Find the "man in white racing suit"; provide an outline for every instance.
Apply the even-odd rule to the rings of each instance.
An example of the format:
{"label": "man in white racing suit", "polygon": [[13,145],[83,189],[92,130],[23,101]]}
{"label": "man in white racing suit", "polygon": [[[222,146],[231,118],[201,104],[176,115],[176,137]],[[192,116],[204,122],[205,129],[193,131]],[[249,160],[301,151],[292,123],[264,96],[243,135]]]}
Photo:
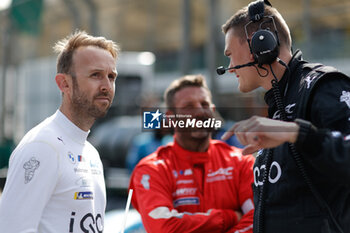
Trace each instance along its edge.
{"label": "man in white racing suit", "polygon": [[115,91],[116,69],[116,60],[120,49],[113,41],[100,37],[93,37],[82,31],[78,31],[57,43],[54,48],[58,52],[56,82],[58,87],[62,93],[62,103],[59,109],[54,114],[32,129],[26,134],[10,157],[8,174],[0,204],[0,226],[1,232],[12,233],[24,233],[102,232],[106,202],[106,195],[102,164],[98,153],[94,147],[86,140],[91,127],[97,118],[103,117],[107,112],[113,100]]}

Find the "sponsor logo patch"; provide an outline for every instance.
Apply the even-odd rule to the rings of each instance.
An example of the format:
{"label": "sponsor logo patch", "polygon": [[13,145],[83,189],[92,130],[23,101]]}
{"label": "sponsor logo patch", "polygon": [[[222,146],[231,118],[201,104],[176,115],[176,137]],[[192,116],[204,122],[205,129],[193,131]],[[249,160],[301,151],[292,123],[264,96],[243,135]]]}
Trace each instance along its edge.
{"label": "sponsor logo patch", "polygon": [[90,167],[93,168],[100,169],[101,167],[100,162],[97,160],[90,160]]}
{"label": "sponsor logo patch", "polygon": [[340,97],[340,102],[345,102],[350,109],[350,92],[344,91],[342,91],[342,95]]}
{"label": "sponsor logo patch", "polygon": [[77,173],[89,173],[90,171],[90,170],[83,168],[74,168],[74,172]]}
{"label": "sponsor logo patch", "polygon": [[74,164],[76,163],[76,159],[72,152],[69,151],[67,155],[68,158],[71,163]]}
{"label": "sponsor logo patch", "polygon": [[344,137],[344,140],[350,140],[350,135],[348,135]]}
{"label": "sponsor logo patch", "polygon": [[149,190],[150,189],[149,178],[150,180],[150,175],[146,174],[145,174],[142,176],[141,183],[146,190]]}
{"label": "sponsor logo patch", "polygon": [[190,184],[194,183],[194,180],[190,179],[191,180],[178,180],[176,183],[177,185],[182,184]]}
{"label": "sponsor logo patch", "polygon": [[74,197],[75,200],[92,200],[93,198],[93,192],[89,191],[85,192],[75,192]]}
{"label": "sponsor logo patch", "polygon": [[85,162],[85,158],[81,155],[79,155],[77,156],[78,160],[77,158],[78,162]]}
{"label": "sponsor logo patch", "polygon": [[157,160],[153,162],[154,165],[163,164],[165,163],[163,159],[159,159],[161,160]]}
{"label": "sponsor logo patch", "polygon": [[241,161],[242,160],[242,156],[241,153],[237,152],[230,152],[230,157],[236,157]]}
{"label": "sponsor logo patch", "polygon": [[235,168],[231,167],[226,167],[228,168],[220,168],[217,170],[213,172],[208,173],[207,176],[206,182],[211,183],[209,182],[214,182],[219,181],[232,179],[232,170]]}
{"label": "sponsor logo patch", "polygon": [[185,177],[186,176],[194,174],[193,173],[191,169],[186,169],[184,172]]}
{"label": "sponsor logo patch", "polygon": [[305,80],[307,84],[307,88],[308,90],[311,86],[311,84],[317,76],[317,74],[313,74],[315,73],[312,74],[308,76],[307,76]]}
{"label": "sponsor logo patch", "polygon": [[172,203],[174,203],[174,207],[182,206],[183,205],[199,205],[200,203],[199,198],[197,197],[188,197],[184,198],[181,198],[177,199]]}
{"label": "sponsor logo patch", "polygon": [[176,170],[173,170],[173,174],[176,179],[178,176],[178,174]]}
{"label": "sponsor logo patch", "polygon": [[77,185],[81,187],[91,187],[92,185],[92,180],[86,177],[81,177],[74,183]]}
{"label": "sponsor logo patch", "polygon": [[294,111],[296,104],[297,103],[291,103],[293,104],[288,104],[285,108],[285,112],[288,114],[292,114]]}
{"label": "sponsor logo patch", "polygon": [[196,194],[197,188],[179,188],[181,189],[177,189],[173,194],[174,197],[181,196],[192,196]]}
{"label": "sponsor logo patch", "polygon": [[64,141],[63,141],[62,137],[57,137],[57,139],[63,143],[65,145]]}

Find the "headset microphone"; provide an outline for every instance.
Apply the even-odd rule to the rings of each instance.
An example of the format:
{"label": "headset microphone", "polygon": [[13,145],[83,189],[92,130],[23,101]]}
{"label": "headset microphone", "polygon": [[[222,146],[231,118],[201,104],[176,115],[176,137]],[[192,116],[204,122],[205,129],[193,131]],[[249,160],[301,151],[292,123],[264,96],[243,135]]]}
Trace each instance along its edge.
{"label": "headset microphone", "polygon": [[235,69],[239,69],[244,67],[253,66],[258,63],[255,60],[254,62],[250,62],[242,65],[237,65],[232,67],[226,68],[225,68],[222,66],[218,67],[216,70],[218,75],[222,75],[228,70]]}

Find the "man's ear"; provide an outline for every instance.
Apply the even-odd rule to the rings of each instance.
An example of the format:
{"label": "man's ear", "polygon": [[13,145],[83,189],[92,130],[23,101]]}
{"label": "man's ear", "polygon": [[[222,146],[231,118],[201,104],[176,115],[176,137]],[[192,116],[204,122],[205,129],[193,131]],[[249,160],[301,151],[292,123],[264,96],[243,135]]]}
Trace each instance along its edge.
{"label": "man's ear", "polygon": [[55,80],[58,87],[62,93],[66,93],[68,91],[71,84],[71,80],[67,80],[69,79],[68,75],[61,73],[57,73],[59,74],[56,74]]}

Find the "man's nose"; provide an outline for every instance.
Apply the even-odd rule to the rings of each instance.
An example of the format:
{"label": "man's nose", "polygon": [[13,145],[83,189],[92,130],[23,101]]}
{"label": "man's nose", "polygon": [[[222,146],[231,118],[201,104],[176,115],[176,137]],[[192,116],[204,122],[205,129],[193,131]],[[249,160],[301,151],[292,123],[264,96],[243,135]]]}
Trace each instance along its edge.
{"label": "man's nose", "polygon": [[210,109],[207,107],[205,107],[200,104],[199,104],[194,108],[193,113],[193,117],[201,118],[205,118],[209,116],[210,114]]}
{"label": "man's nose", "polygon": [[113,88],[114,83],[111,82],[107,74],[103,79],[102,79],[100,88],[102,92],[110,92]]}

